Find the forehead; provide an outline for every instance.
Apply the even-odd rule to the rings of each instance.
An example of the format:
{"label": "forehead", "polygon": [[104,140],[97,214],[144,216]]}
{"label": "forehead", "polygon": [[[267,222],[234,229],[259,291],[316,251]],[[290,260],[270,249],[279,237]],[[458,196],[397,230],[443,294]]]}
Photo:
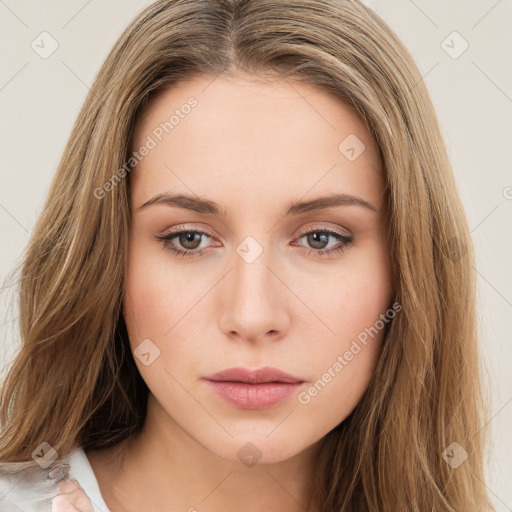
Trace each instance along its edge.
{"label": "forehead", "polygon": [[135,194],[161,193],[163,187],[188,186],[194,193],[203,194],[216,183],[224,191],[228,185],[234,193],[243,185],[260,192],[271,187],[286,190],[295,187],[298,194],[303,194],[317,182],[322,181],[322,187],[344,186],[343,192],[373,195],[374,201],[382,186],[378,150],[361,118],[337,96],[320,88],[295,80],[276,77],[263,79],[249,75],[235,77],[226,75],[215,77],[204,75],[179,82],[159,92],[149,103],[139,117],[135,128],[132,147],[135,151],[152,139],[154,146],[138,164],[132,176],[139,185],[135,187]]}

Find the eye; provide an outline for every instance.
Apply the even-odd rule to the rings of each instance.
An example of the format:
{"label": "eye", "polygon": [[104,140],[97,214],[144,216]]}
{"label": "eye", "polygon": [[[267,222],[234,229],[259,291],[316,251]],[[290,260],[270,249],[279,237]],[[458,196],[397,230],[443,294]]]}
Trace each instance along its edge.
{"label": "eye", "polygon": [[[204,237],[213,238],[207,232],[199,230],[189,229],[177,230],[165,235],[155,237],[162,243],[163,247],[178,256],[198,256],[204,253],[204,248],[197,250],[199,248]],[[180,246],[176,246],[175,239],[179,245]],[[183,250],[179,248],[183,246]]]}
{"label": "eye", "polygon": [[[330,256],[336,253],[340,253],[344,251],[346,247],[350,245],[353,241],[353,237],[341,233],[336,231],[325,228],[319,228],[303,232],[299,239],[306,238],[307,242],[312,248],[307,253],[321,256],[326,255]],[[339,243],[338,247],[332,248],[327,248],[329,245],[329,238],[335,238]]]}
{"label": "eye", "polygon": [[[205,247],[200,248],[202,242],[204,238],[213,238],[213,236],[204,231],[196,229],[180,229],[179,228],[165,235],[156,236],[156,239],[160,241],[164,248],[177,256],[185,257],[201,256],[205,251]],[[307,253],[321,256],[325,255],[329,256],[336,253],[340,253],[353,242],[353,237],[325,228],[318,228],[301,233],[300,239],[305,237],[312,248]],[[329,246],[329,237],[338,240],[338,247],[325,248]]]}

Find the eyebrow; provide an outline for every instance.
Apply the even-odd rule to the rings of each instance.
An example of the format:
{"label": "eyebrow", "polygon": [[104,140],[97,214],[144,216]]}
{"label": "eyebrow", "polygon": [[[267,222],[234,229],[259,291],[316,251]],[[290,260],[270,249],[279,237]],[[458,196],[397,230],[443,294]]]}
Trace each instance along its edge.
{"label": "eyebrow", "polygon": [[[156,195],[137,208],[140,210],[156,204],[160,204],[177,207],[194,211],[198,213],[216,215],[225,218],[227,215],[227,209],[222,207],[215,202],[204,198],[196,197],[183,194],[171,194],[164,192]],[[308,212],[321,210],[333,207],[342,206],[359,206],[377,212],[377,208],[371,203],[359,197],[348,194],[336,194],[307,201],[292,202],[288,207],[285,215],[297,215]]]}

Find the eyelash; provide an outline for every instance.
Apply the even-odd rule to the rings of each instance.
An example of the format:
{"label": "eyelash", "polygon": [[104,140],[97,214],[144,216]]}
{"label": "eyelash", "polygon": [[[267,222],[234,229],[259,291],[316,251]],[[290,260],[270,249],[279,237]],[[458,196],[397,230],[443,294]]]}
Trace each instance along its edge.
{"label": "eyelash", "polygon": [[[339,247],[332,249],[309,249],[307,253],[309,255],[313,252],[316,256],[329,257],[335,254],[341,254],[353,241],[353,237],[325,228],[318,228],[300,233],[299,239],[311,233],[321,233],[326,234],[338,239],[342,243]],[[203,235],[213,238],[212,235],[204,231],[196,229],[181,229],[165,235],[157,236],[155,237],[161,242],[165,249],[169,251],[178,257],[190,257],[201,256],[206,251],[203,249],[194,251],[177,249],[170,244],[171,241],[182,233],[191,233]]]}

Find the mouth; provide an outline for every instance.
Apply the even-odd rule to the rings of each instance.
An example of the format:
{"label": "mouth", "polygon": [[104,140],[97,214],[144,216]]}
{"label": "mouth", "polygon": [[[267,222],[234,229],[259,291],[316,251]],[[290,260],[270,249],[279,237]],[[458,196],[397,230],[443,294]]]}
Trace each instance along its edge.
{"label": "mouth", "polygon": [[215,392],[217,396],[236,408],[245,409],[262,409],[272,407],[284,401],[297,391],[306,380],[297,377],[275,368],[266,367],[258,370],[252,370],[244,368],[233,368],[219,372],[204,378],[211,390]]}

